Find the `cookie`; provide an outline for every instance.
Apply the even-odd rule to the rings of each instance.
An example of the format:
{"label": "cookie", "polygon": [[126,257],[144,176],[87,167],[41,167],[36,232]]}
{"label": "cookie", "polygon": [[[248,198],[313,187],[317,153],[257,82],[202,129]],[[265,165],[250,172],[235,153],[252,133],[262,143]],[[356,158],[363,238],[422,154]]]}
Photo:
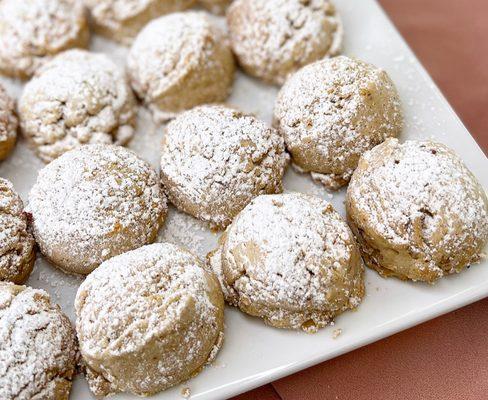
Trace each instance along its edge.
{"label": "cookie", "polygon": [[213,228],[221,229],[228,225],[236,215],[255,197],[261,194],[282,192],[282,180],[289,158],[285,151],[283,140],[277,132],[253,116],[222,105],[207,105],[197,107],[180,115],[167,126],[163,140],[161,162],[161,179],[164,189],[170,200],[177,208],[199,219],[210,223]]}
{"label": "cookie", "polygon": [[444,145],[430,141],[408,141],[402,144],[397,139],[390,139],[363,155],[348,187],[346,204],[349,222],[358,239],[363,258],[368,266],[383,275],[431,283],[448,274],[459,272],[471,264],[480,260],[481,254],[488,240],[488,201],[484,190],[459,157]]}
{"label": "cookie", "polygon": [[278,328],[301,329],[311,334],[331,322],[335,316],[358,306],[364,294],[363,266],[356,242],[346,223],[330,204],[318,198],[298,193],[277,195],[266,195],[257,197],[239,214],[220,239],[218,248],[207,256],[208,263],[219,278],[226,301],[248,314],[263,318],[265,323]]}
{"label": "cookie", "polygon": [[40,171],[37,180],[29,195],[29,210],[32,214],[33,232],[42,254],[56,266],[69,273],[88,274],[104,261],[114,256],[150,243],[154,240],[166,214],[166,199],[160,188],[156,172],[133,152],[119,146],[105,145],[86,145],[66,153],[49,164]]}
{"label": "cookie", "polygon": [[16,115],[14,101],[9,96],[1,84],[0,87],[0,161],[6,159],[13,149],[15,145],[17,136],[18,120]]}
{"label": "cookie", "polygon": [[219,14],[220,15],[225,14],[225,12],[232,0],[199,0],[199,3],[204,7],[211,12],[215,14]]}
{"label": "cookie", "polygon": [[137,113],[136,101],[125,75],[106,55],[82,50],[70,50],[59,55],[38,71],[36,75],[25,87],[19,102],[19,114],[22,132],[28,143],[44,162],[49,162],[66,152],[84,144],[102,143],[124,145],[133,137]]}
{"label": "cookie", "polygon": [[334,58],[322,60],[305,67],[292,76],[279,92],[274,111],[274,125],[284,137],[287,148],[291,154],[293,165],[302,172],[311,173],[312,177],[329,189],[336,190],[348,183],[361,155],[389,137],[399,136],[403,126],[403,115],[397,90],[386,72],[370,64],[343,56]]}
{"label": "cookie", "polygon": [[33,269],[35,258],[35,245],[33,237],[28,228],[28,219],[21,199],[14,189],[12,183],[5,179],[0,178],[0,281],[9,281],[18,284],[24,283],[28,278]]}
{"label": "cookie", "polygon": [[233,83],[235,66],[232,54],[225,35],[203,12],[176,13],[156,19],[147,25],[136,38],[128,56],[128,69],[132,86],[139,98],[149,107],[157,121],[161,122],[175,117],[178,113],[204,103],[220,102],[226,99]]}
{"label": "cookie", "polygon": [[232,48],[240,65],[246,73],[272,84],[282,85],[289,75],[303,66],[327,56],[333,56],[340,52],[343,34],[341,21],[332,3],[327,0],[314,0],[310,1],[292,0],[236,0],[230,6],[227,13],[227,18]]}
{"label": "cookie", "polygon": [[80,0],[1,0],[0,5],[0,73],[16,78],[26,79],[32,76],[38,68],[55,55],[67,49],[79,47],[87,47],[89,42],[89,34],[86,11]]}
{"label": "cookie", "polygon": [[121,43],[130,45],[134,38],[138,33],[149,21],[162,15],[183,10],[192,6],[196,0],[83,0],[90,12],[95,31],[100,34]]}
{"label": "cookie", "polygon": [[58,306],[52,303],[50,297],[45,291],[4,282],[0,282],[0,399],[17,399],[68,400],[73,378],[76,373],[76,365],[78,361],[78,348],[75,333],[70,321],[62,312]]}
{"label": "cookie", "polygon": [[216,356],[223,339],[223,323],[224,301],[218,282],[214,275],[206,271],[199,260],[189,252],[171,244],[157,243],[123,254],[106,261],[83,282],[78,291],[75,302],[77,319],[76,326],[87,377],[91,389],[96,396],[103,396],[119,392],[129,392],[142,396],[148,396],[166,389],[195,375]]}

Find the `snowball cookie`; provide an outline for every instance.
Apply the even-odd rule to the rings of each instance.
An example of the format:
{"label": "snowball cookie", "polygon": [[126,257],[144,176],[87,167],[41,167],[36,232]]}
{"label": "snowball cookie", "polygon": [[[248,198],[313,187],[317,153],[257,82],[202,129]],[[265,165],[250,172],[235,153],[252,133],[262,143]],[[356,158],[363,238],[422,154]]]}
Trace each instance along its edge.
{"label": "snowball cookie", "polygon": [[276,193],[282,192],[282,180],[289,158],[285,151],[283,139],[276,131],[254,117],[231,108],[218,105],[207,105],[197,107],[180,115],[167,126],[162,145],[161,170],[161,179],[164,190],[173,204],[181,210],[201,220],[209,222],[212,227],[218,229],[225,228],[242,209],[255,197],[261,194]]}
{"label": "snowball cookie", "polygon": [[223,334],[224,300],[216,276],[205,270],[196,256],[172,244],[157,243],[123,254],[106,261],[83,282],[78,291],[75,302],[77,319],[76,324],[81,353],[85,362],[87,378],[91,389],[97,396],[107,395],[119,392],[129,392],[143,396],[151,395],[166,389],[199,373],[205,364],[213,360],[222,344]]}
{"label": "snowball cookie", "polygon": [[94,27],[97,33],[108,37],[124,44],[130,44],[139,31],[151,20],[164,14],[180,11],[193,5],[196,0],[83,0],[90,11]]}
{"label": "snowball cookie", "polygon": [[19,102],[19,114],[23,134],[38,156],[45,162],[49,162],[69,150],[88,143],[125,144],[133,137],[137,111],[135,98],[124,74],[107,56],[82,50],[70,50],[58,56],[39,70],[36,76],[25,87]]}
{"label": "snowball cookie", "polygon": [[273,84],[282,85],[285,81],[289,74],[297,70],[301,67],[326,56],[336,55],[340,50],[342,42],[342,28],[340,20],[332,3],[327,0],[236,0],[230,6],[227,13],[227,18],[230,34],[232,48],[240,64],[246,73]]}
{"label": "snowball cookie", "polygon": [[34,236],[44,256],[61,269],[70,273],[88,274],[102,262],[114,256],[152,242],[156,236],[167,210],[165,198],[160,188],[156,172],[133,152],[122,147],[109,145],[87,145],[66,153],[46,166],[40,171],[37,181],[29,195],[29,210],[32,214]]}
{"label": "snowball cookie", "polygon": [[29,276],[33,268],[35,259],[35,243],[32,235],[28,230],[28,223],[27,216],[24,212],[23,202],[19,196],[15,191],[12,183],[5,179],[0,178],[0,281],[10,281],[19,284],[25,282]]}
{"label": "snowball cookie", "polygon": [[50,297],[45,291],[24,286],[18,286],[11,283],[0,282],[0,399],[17,399],[68,400],[78,358],[77,342],[74,330],[70,322],[57,305],[51,303]]}
{"label": "snowball cookie", "polygon": [[311,172],[312,177],[329,189],[336,190],[348,182],[362,154],[389,137],[396,136],[401,132],[403,125],[402,109],[396,89],[386,72],[362,61],[341,56],[335,58],[319,61],[303,68],[292,77],[281,90],[276,101],[274,116],[274,124],[282,134],[295,166],[302,172]]}
{"label": "snowball cookie", "polygon": [[0,85],[0,161],[5,160],[15,146],[17,135],[18,120],[15,114],[15,107],[14,102],[8,95],[2,85]]}
{"label": "snowball cookie", "polygon": [[459,157],[451,150],[441,144],[429,141],[408,141],[401,145],[396,139],[390,139],[363,155],[351,180],[347,194],[347,211],[350,224],[358,239],[363,258],[369,267],[378,271],[381,275],[421,281],[432,282],[445,275],[460,271],[471,263],[479,261],[482,251],[488,240],[488,201],[483,189]]}
{"label": "snowball cookie", "polygon": [[255,199],[239,214],[220,239],[219,248],[208,256],[209,264],[219,277],[226,301],[251,315],[263,318],[265,323],[280,328],[302,329],[307,332],[314,332],[328,324],[338,314],[358,306],[364,294],[363,266],[355,240],[346,223],[329,203],[318,198],[298,193],[260,196]]}
{"label": "snowball cookie", "polygon": [[58,53],[64,50],[77,47],[87,47],[89,40],[89,33],[85,9],[79,0],[1,0],[0,5],[0,73],[17,78],[26,79],[32,76],[37,69],[47,60]]}
{"label": "snowball cookie", "polygon": [[137,37],[128,55],[128,69],[133,89],[153,113],[156,120],[161,121],[173,118],[177,113],[201,104],[223,101],[228,96],[233,81],[235,68],[232,54],[224,33],[213,24],[205,13],[201,12],[173,13],[155,20],[148,24]]}
{"label": "snowball cookie", "polygon": [[227,8],[231,1],[232,0],[199,0],[200,4],[211,12],[215,14],[224,14]]}

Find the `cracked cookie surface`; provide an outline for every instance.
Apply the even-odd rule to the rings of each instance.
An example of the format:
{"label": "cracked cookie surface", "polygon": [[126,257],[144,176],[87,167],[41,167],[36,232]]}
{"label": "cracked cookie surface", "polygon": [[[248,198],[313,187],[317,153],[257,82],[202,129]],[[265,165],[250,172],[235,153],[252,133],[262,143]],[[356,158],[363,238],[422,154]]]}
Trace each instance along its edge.
{"label": "cracked cookie surface", "polygon": [[282,180],[289,158],[285,151],[283,140],[277,132],[253,116],[225,106],[213,105],[197,107],[180,115],[167,126],[162,146],[161,167],[161,179],[164,189],[172,203],[177,207],[201,220],[209,222],[215,228],[225,228],[239,212],[255,197],[261,194],[278,193],[282,191]]}
{"label": "cracked cookie surface", "polygon": [[39,70],[36,75],[25,87],[19,102],[19,114],[22,132],[28,143],[44,162],[49,162],[70,150],[85,144],[102,143],[124,145],[131,139],[134,133],[137,110],[136,102],[125,75],[106,55],[80,50],[70,50],[59,55]]}
{"label": "cracked cookie surface", "polygon": [[472,263],[479,261],[484,247],[488,240],[488,201],[484,190],[460,158],[446,146],[432,141],[407,141],[401,145],[397,139],[389,139],[362,157],[348,187],[346,205],[349,222],[358,239],[363,257],[367,265],[382,275],[427,282],[431,283],[445,275],[461,271]]}
{"label": "cracked cookie surface", "polygon": [[10,283],[0,282],[0,398],[12,400],[68,400],[78,358],[78,351],[75,333],[70,321],[61,311],[59,306],[52,304],[49,296],[45,291],[28,287],[15,285]]}
{"label": "cracked cookie surface", "polygon": [[12,98],[6,92],[2,85],[0,85],[0,162],[9,156],[15,145],[17,137],[18,120],[15,111],[15,104]]}
{"label": "cracked cookie surface", "polygon": [[277,195],[265,195],[257,197],[239,214],[220,239],[218,248],[207,256],[208,265],[213,269],[220,281],[226,301],[247,313],[264,319],[265,323],[278,328],[300,329],[312,333],[331,322],[335,316],[358,306],[364,294],[363,267],[358,248],[352,233],[345,222],[329,203],[318,198],[298,193]]}

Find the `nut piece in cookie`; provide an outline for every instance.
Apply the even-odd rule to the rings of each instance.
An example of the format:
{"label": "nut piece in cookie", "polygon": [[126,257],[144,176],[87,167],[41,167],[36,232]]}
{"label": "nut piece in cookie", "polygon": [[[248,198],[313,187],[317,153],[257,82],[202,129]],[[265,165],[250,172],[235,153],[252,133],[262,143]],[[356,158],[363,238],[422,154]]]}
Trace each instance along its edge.
{"label": "nut piece in cookie", "polygon": [[29,195],[29,210],[32,215],[33,233],[43,255],[67,273],[88,274],[101,263],[109,258],[152,242],[155,238],[167,212],[166,199],[160,187],[158,176],[148,163],[139,158],[135,153],[123,147],[110,145],[85,145],[64,154],[49,164],[40,171],[37,181]]}
{"label": "nut piece in cookie", "polygon": [[349,223],[359,242],[363,258],[368,266],[384,276],[394,276],[399,278],[432,283],[445,275],[461,271],[472,263],[479,261],[488,240],[488,201],[484,190],[459,157],[444,145],[430,141],[407,141],[401,145],[397,139],[390,139],[363,155],[348,187],[346,205]]}
{"label": "nut piece in cookie", "polygon": [[75,332],[69,320],[60,309],[58,305],[51,303],[50,297],[45,291],[24,286],[18,286],[10,283],[0,282],[0,399],[31,399],[54,400],[68,400],[78,360],[78,348]]}
{"label": "nut piece in cookie", "polygon": [[204,269],[199,259],[187,251],[172,244],[159,243],[146,246],[110,259],[89,275],[81,285],[76,296],[75,305],[77,318],[76,327],[89,385],[94,394],[98,396],[121,392],[128,392],[143,396],[155,394],[190,378],[199,373],[206,363],[213,361],[222,343],[223,335],[224,300],[216,276]]}
{"label": "nut piece in cookie", "polygon": [[278,94],[274,112],[274,125],[284,137],[287,148],[291,154],[293,164],[299,171],[311,173],[312,177],[331,190],[335,190],[347,184],[362,154],[390,137],[399,136],[403,126],[403,117],[399,97],[395,87],[386,72],[370,64],[343,56],[318,61],[303,68],[290,78]]}
{"label": "nut piece in cookie", "polygon": [[331,322],[334,317],[349,309],[357,308],[364,294],[364,269],[356,242],[347,224],[328,202],[308,195],[295,193],[278,195],[265,195],[257,197],[240,213],[222,236],[218,248],[207,256],[208,263],[220,280],[226,301],[250,315],[263,318],[265,323],[278,328],[301,329],[311,334]]}

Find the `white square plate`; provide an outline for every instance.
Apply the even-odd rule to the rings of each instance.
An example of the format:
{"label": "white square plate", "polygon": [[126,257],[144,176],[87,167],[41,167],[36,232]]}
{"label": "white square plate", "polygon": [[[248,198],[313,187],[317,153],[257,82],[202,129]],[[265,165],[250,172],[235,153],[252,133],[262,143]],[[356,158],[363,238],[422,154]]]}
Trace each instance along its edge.
{"label": "white square plate", "polygon": [[[213,365],[208,367],[196,378],[154,397],[156,399],[179,399],[183,387],[190,387],[192,400],[224,399],[347,352],[488,296],[488,264],[486,261],[458,275],[443,279],[435,286],[401,282],[395,279],[383,279],[369,269],[366,274],[367,294],[358,311],[345,313],[336,320],[336,324],[313,335],[267,327],[258,319],[249,317],[232,308],[226,309],[226,337],[224,346]],[[343,18],[345,30],[345,53],[373,63],[387,70],[397,85],[403,102],[406,118],[406,127],[400,139],[421,138],[432,138],[446,144],[458,152],[485,188],[488,187],[488,161],[427,74],[378,5],[375,0],[334,0]],[[217,237],[192,218],[172,210],[159,239],[185,245],[201,256],[214,247]],[[45,288],[73,319],[73,300],[81,278],[68,276],[52,267],[39,256],[34,272],[28,282],[30,286]],[[276,89],[239,74],[230,102],[271,122],[271,118]],[[25,200],[42,164],[21,141],[10,159],[0,165],[0,176],[10,179]],[[129,146],[157,168],[159,143],[162,135],[162,129],[153,125],[146,110],[140,109],[138,135]],[[331,201],[339,212],[344,214],[344,192],[329,194],[306,176],[301,176],[289,169],[285,181],[286,191],[295,190],[317,195]],[[106,52],[123,66],[126,50],[100,38],[94,38],[92,50]],[[72,392],[72,399],[87,399],[92,397],[83,378],[78,376]],[[21,90],[21,84],[0,78],[11,94],[18,96]],[[343,333],[333,340],[333,330],[341,328]],[[129,395],[117,395],[117,399],[134,398]]]}

